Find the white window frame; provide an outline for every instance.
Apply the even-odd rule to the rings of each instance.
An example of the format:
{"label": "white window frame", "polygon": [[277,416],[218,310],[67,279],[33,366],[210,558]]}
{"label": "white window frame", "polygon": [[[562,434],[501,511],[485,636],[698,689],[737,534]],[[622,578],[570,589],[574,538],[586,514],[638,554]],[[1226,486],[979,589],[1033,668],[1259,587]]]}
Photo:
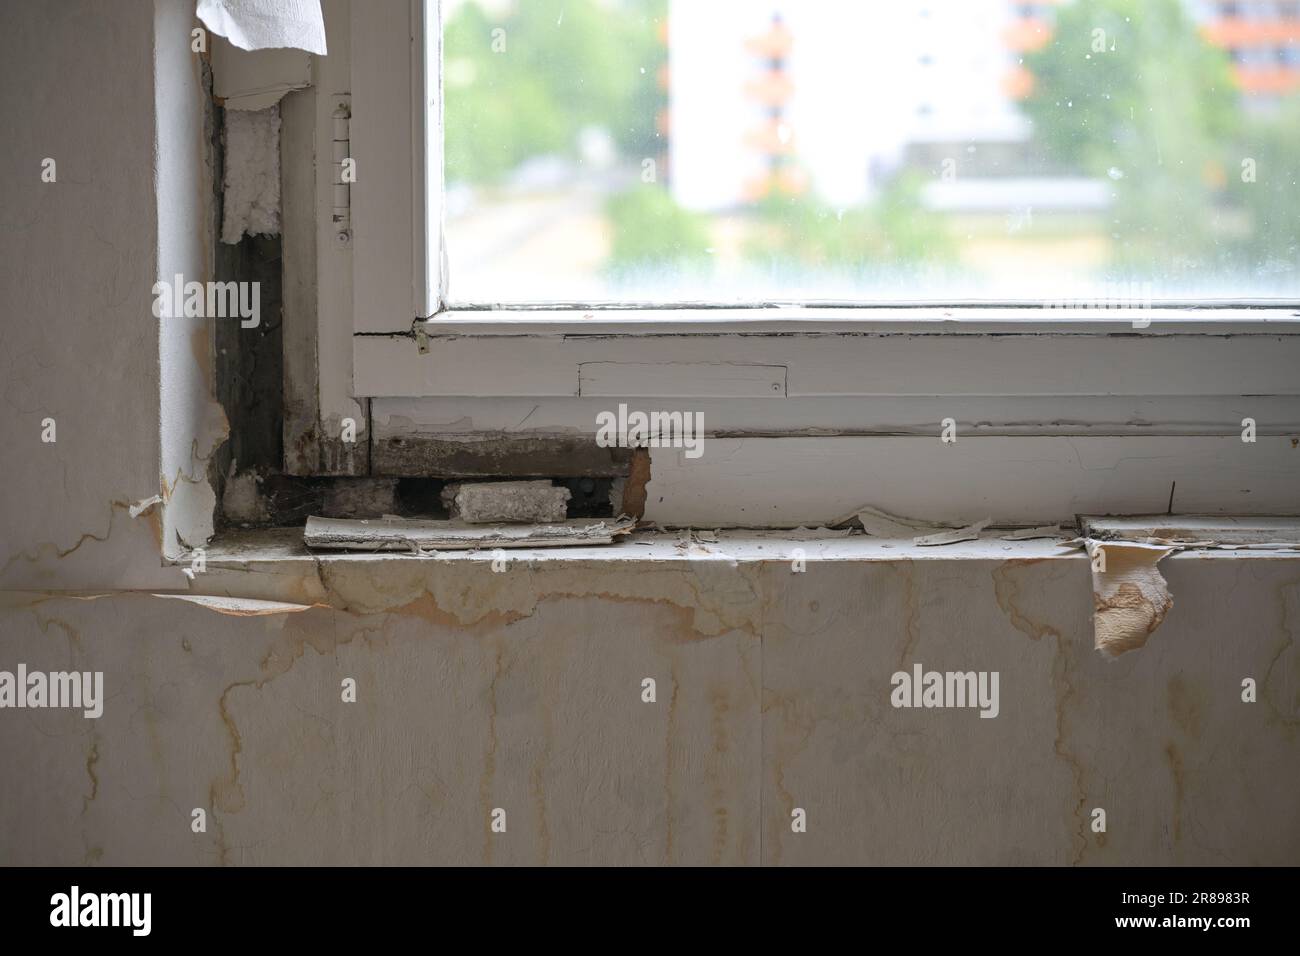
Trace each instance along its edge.
{"label": "white window frame", "polygon": [[[938,436],[939,422],[912,422],[899,432],[868,410],[843,429],[834,423],[879,403],[940,410],[949,403],[956,419],[969,406],[995,409],[984,435],[1038,444],[1008,445],[1001,454],[1047,456],[1045,440],[1138,439],[1146,434],[1204,440],[1192,450],[1160,452],[1159,481],[1179,466],[1220,471],[1196,499],[1202,510],[1300,512],[1300,476],[1293,496],[1285,488],[1300,453],[1289,459],[1280,440],[1300,431],[1300,311],[1295,305],[1168,303],[1156,309],[1072,313],[1019,304],[840,307],[795,303],[738,308],[641,306],[501,307],[447,312],[442,226],[440,49],[424,50],[424,23],[438,18],[438,0],[380,0],[352,4],[350,21],[351,151],[359,175],[351,189],[352,395],[380,411],[422,404],[427,418],[503,421],[521,401],[532,402],[531,424],[595,432],[591,410],[621,400],[709,404],[711,434],[772,440]],[[1273,440],[1266,463],[1245,463],[1225,441],[1239,439],[1241,413],[1256,401],[1274,417],[1260,431]],[[1135,499],[1088,484],[1044,509],[1100,504],[1103,511],[1131,511],[1152,500],[1149,488]],[[1167,429],[1115,411],[1121,397],[1177,421]],[[1239,494],[1253,467],[1263,467],[1266,491],[1243,503]],[[1098,460],[1143,460],[1143,450],[1132,440]],[[795,507],[757,523],[792,523],[805,512]],[[720,505],[718,524],[745,520]],[[780,426],[755,427],[756,397],[764,417]],[[778,472],[786,452],[769,445]],[[620,396],[610,380],[634,383]],[[1179,417],[1188,401],[1203,411]],[[968,503],[973,507],[991,495],[982,490]],[[707,516],[688,508],[692,521]]]}

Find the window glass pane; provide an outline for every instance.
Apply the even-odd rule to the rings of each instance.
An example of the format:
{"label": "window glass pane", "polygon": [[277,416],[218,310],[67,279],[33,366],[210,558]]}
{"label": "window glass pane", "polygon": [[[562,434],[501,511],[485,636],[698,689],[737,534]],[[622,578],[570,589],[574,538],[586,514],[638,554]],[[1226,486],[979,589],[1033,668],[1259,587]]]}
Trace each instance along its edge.
{"label": "window glass pane", "polygon": [[1300,3],[1196,0],[890,0],[443,0],[447,298],[454,304],[556,302],[1015,301],[1121,307],[1168,299],[1300,300]]}

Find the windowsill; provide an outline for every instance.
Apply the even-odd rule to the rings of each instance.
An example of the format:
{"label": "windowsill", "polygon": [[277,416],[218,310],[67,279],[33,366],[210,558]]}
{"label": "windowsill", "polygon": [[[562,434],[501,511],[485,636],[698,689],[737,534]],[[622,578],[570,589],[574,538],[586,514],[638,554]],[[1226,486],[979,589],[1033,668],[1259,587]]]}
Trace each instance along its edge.
{"label": "windowsill", "polygon": [[[638,531],[611,545],[580,547],[513,549],[506,552],[511,563],[635,563],[714,562],[751,564],[794,561],[800,548],[807,562],[987,561],[1087,560],[1084,550],[1050,539],[1010,541],[1000,539],[992,529],[979,540],[939,546],[916,546],[911,540],[877,538],[858,532],[849,535],[820,529],[797,536],[791,531],[729,530],[704,533],[717,540],[700,540],[696,535],[687,546],[685,531]],[[236,571],[273,571],[326,565],[368,565],[379,567],[400,562],[489,562],[492,551],[447,551],[419,556],[402,552],[311,552],[303,545],[301,528],[231,531],[217,537],[206,550],[207,568]],[[1172,559],[1266,558],[1300,560],[1300,550],[1270,550],[1246,548],[1193,548],[1170,555]]]}
{"label": "windowsill", "polygon": [[721,304],[511,305],[454,308],[415,323],[415,330],[429,337],[657,334],[788,334],[792,332],[838,334],[985,334],[989,333],[1097,335],[1123,334],[1256,334],[1300,333],[1300,303],[1260,301],[1255,303],[1219,302],[1153,304],[1142,308],[1051,308],[1036,304],[961,304],[918,302],[881,305],[820,303],[736,305]]}

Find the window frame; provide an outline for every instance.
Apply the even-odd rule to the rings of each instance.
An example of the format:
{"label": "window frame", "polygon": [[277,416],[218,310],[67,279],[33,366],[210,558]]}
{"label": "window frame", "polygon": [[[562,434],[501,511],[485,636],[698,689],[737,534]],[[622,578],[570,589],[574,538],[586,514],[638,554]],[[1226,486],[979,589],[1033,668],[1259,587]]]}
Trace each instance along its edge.
{"label": "window frame", "polygon": [[[681,303],[569,304],[448,309],[442,219],[440,42],[426,50],[425,24],[439,21],[439,0],[384,0],[350,6],[351,150],[358,176],[351,188],[350,302],[334,309],[328,323],[352,342],[348,374],[354,397],[370,411],[407,400],[480,412],[483,421],[518,399],[536,399],[534,424],[572,430],[573,401],[588,402],[583,370],[612,364],[635,372],[633,402],[710,402],[709,434],[745,433],[755,397],[791,402],[777,439],[799,436],[820,440],[837,431],[825,409],[868,408],[864,400],[951,400],[955,418],[971,399],[1015,398],[1018,418],[992,422],[993,434],[1015,435],[1016,423],[1030,419],[1037,430],[1020,438],[1028,443],[1090,427],[1109,437],[1176,434],[1137,420],[1122,421],[1092,410],[1119,396],[1167,405],[1182,396],[1222,404],[1203,437],[1235,438],[1243,396],[1275,400],[1284,408],[1267,431],[1273,438],[1300,433],[1300,305],[1290,303],[1171,302],[1140,310],[1059,310],[1032,303],[855,305],[828,303],[765,303],[744,307]],[[1080,411],[1057,432],[1047,415],[1065,397],[1078,397]],[[760,397],[752,384],[768,369],[781,368],[783,387]],[[868,412],[857,434],[892,434]],[[1224,495],[1241,482],[1241,467],[1224,468]],[[1265,511],[1295,513],[1300,505],[1273,497]],[[717,376],[719,367],[752,366],[752,374]],[[1039,398],[1044,414],[1025,417]],[[619,398],[604,388],[597,397],[616,403]]]}
{"label": "window frame", "polygon": [[[538,339],[551,343],[596,336],[606,343],[605,361],[656,362],[657,338],[686,335],[760,338],[770,346],[767,361],[780,363],[791,338],[837,334],[848,336],[961,334],[1068,336],[1083,361],[1098,351],[1085,337],[1107,338],[1126,333],[1158,335],[1176,352],[1183,335],[1291,334],[1300,318],[1300,303],[1169,302],[1150,309],[1120,310],[1051,309],[1032,302],[977,303],[915,302],[891,305],[797,302],[734,306],[705,303],[543,303],[511,306],[447,307],[442,215],[441,46],[425,49],[425,24],[439,21],[439,0],[386,0],[380,3],[351,5],[352,150],[359,176],[351,188],[353,301],[354,393],[358,398],[409,397],[428,385],[426,394],[492,397],[525,393],[496,376],[459,377],[453,391],[410,370],[427,356],[429,342],[457,341],[461,361],[494,361],[515,350],[522,361]],[[845,383],[828,393],[867,394]],[[502,337],[520,338],[517,350],[502,349]],[[996,369],[1000,379],[1017,378],[1015,367]],[[1265,368],[1273,365],[1266,349],[1259,356]]]}

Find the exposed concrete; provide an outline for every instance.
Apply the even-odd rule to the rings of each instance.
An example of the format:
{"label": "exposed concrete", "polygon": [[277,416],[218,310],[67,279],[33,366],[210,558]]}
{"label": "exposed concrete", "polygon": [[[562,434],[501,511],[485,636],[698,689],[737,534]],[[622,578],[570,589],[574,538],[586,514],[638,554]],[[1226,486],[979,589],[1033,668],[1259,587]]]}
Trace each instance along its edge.
{"label": "exposed concrete", "polygon": [[258,476],[253,472],[243,472],[229,475],[224,485],[222,500],[222,510],[224,518],[231,523],[254,525],[265,523],[269,517],[265,506]]}
{"label": "exposed concrete", "polygon": [[325,514],[332,517],[359,518],[375,518],[398,511],[395,497],[396,479],[359,480],[339,479],[325,489],[323,503]]}
{"label": "exposed concrete", "polygon": [[556,434],[519,436],[506,433],[486,433],[432,437],[380,433],[375,436],[373,450],[375,473],[383,475],[449,477],[617,477],[627,475],[632,453],[628,448],[601,448],[588,436]]}

